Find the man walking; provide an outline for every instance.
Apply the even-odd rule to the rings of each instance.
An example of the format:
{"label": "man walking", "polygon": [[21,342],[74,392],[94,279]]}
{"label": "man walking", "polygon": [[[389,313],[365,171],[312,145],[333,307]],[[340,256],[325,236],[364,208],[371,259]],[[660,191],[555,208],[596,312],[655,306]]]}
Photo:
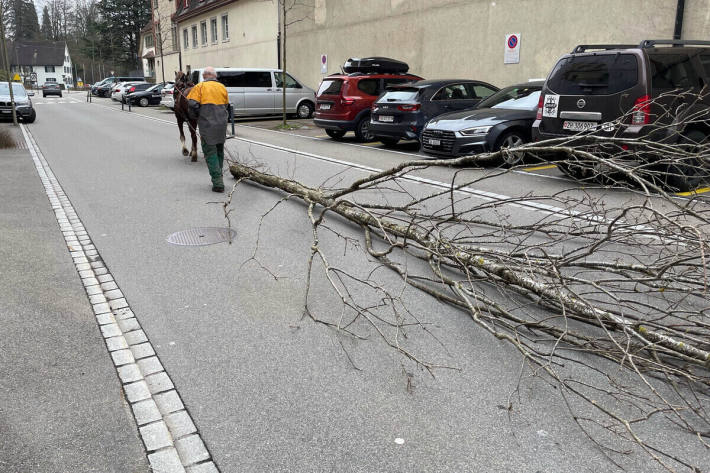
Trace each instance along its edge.
{"label": "man walking", "polygon": [[216,73],[213,67],[206,67],[203,72],[203,81],[193,87],[188,96],[188,112],[191,118],[197,119],[202,148],[212,181],[212,192],[224,192],[224,186],[222,172],[224,157],[224,147],[228,118],[228,110],[229,102],[227,90],[217,79]]}

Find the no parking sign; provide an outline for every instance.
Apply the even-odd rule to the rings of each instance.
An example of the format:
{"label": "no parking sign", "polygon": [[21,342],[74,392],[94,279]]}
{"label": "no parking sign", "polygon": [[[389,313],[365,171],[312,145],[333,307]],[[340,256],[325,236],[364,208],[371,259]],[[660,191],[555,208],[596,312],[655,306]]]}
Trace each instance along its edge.
{"label": "no parking sign", "polygon": [[516,64],[520,62],[520,33],[515,33],[513,34],[507,34],[506,37],[505,49],[504,58],[504,64]]}

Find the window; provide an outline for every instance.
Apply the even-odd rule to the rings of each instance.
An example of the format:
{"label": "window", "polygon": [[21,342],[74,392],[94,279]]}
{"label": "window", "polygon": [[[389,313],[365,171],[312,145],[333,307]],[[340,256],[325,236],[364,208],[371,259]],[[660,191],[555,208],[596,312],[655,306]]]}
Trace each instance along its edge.
{"label": "window", "polygon": [[202,46],[206,46],[208,40],[207,25],[206,21],[202,21],[200,24],[201,42]]}
{"label": "window", "polygon": [[495,90],[483,85],[477,85],[469,84],[473,89],[473,95],[479,98],[484,99],[492,95],[497,92]]}
{"label": "window", "polygon": [[171,45],[170,49],[174,51],[177,46],[177,27],[172,25],[171,30]]}
{"label": "window", "polygon": [[574,56],[560,60],[553,70],[548,81],[548,88],[556,94],[569,95],[602,95],[615,94],[632,87],[638,83],[638,62],[635,55],[630,54],[597,54],[586,56]]}
{"label": "window", "polygon": [[378,93],[379,79],[363,79],[358,82],[357,88],[366,94],[374,96],[379,94]]}
{"label": "window", "polygon": [[651,65],[652,85],[652,89],[668,89],[699,87],[701,86],[690,61],[690,57],[686,54],[664,53],[666,54],[649,54],[649,60]]}
{"label": "window", "polygon": [[225,14],[221,16],[222,30],[222,40],[225,41],[229,40],[229,33],[228,16],[229,15]]}
{"label": "window", "polygon": [[48,82],[55,82],[57,81],[56,78],[46,78],[45,81]]}
{"label": "window", "polygon": [[464,84],[452,84],[442,88],[436,93],[432,99],[433,101],[444,100],[470,100],[475,98],[471,93],[472,91],[467,88]]}
{"label": "window", "polygon": [[[286,74],[286,88],[303,88],[300,84],[288,74]],[[282,73],[276,71],[274,74],[276,81],[276,87],[281,89],[282,85]]]}
{"label": "window", "polygon": [[147,48],[151,48],[154,46],[153,35],[151,34],[152,35],[147,35],[145,38],[145,47]]}
{"label": "window", "polygon": [[55,71],[55,66],[45,66],[45,72],[48,73],[54,73]]}
{"label": "window", "polygon": [[218,39],[218,27],[217,18],[211,18],[210,20],[211,34],[211,42],[213,43],[217,43]]}
{"label": "window", "polygon": [[339,95],[341,91],[344,80],[335,79],[323,80],[317,94],[318,96],[323,95]]}
{"label": "window", "polygon": [[703,67],[706,75],[710,77],[710,54],[702,54],[704,55],[700,55],[700,60]]}
{"label": "window", "polygon": [[411,79],[397,78],[387,78],[383,79],[383,81],[385,90],[389,85],[394,85],[401,84],[409,82],[413,82],[412,81]]}
{"label": "window", "polygon": [[227,87],[259,87],[264,88],[272,86],[271,76],[271,72],[247,71],[219,71],[217,75],[220,82]]}
{"label": "window", "polygon": [[183,32],[183,49],[185,49],[185,50],[189,48],[189,34],[187,29],[184,29]]}
{"label": "window", "polygon": [[514,86],[501,90],[486,100],[482,101],[477,108],[489,108],[512,109],[534,111],[537,107],[539,100],[541,89],[539,86]]}
{"label": "window", "polygon": [[197,48],[198,44],[198,32],[197,27],[198,26],[194,25],[192,27],[192,46],[193,48]]}

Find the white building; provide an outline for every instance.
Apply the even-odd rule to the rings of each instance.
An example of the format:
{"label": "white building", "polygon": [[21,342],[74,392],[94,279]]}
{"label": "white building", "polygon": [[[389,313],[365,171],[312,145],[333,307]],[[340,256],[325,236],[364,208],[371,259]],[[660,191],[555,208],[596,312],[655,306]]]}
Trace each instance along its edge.
{"label": "white building", "polygon": [[40,87],[46,83],[57,83],[66,87],[73,87],[74,83],[73,74],[73,67],[66,42],[62,41],[29,41],[21,40],[8,44],[8,53],[10,59],[12,75],[18,74],[23,82],[34,87]]}

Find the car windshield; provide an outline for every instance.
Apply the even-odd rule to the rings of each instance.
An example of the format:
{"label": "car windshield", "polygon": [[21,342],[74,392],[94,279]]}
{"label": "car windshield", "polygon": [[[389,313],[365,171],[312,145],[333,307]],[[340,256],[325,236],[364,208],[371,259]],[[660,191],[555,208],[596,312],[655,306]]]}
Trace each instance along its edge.
{"label": "car windshield", "polygon": [[504,109],[533,110],[537,107],[540,95],[541,87],[537,86],[513,86],[504,89],[494,94],[485,100],[481,102],[477,108],[499,108]]}
{"label": "car windshield", "polygon": [[162,86],[159,84],[157,84],[147,89],[147,91],[157,91],[161,90]]}
{"label": "car windshield", "polygon": [[[23,85],[18,83],[13,83],[13,92],[15,97],[22,97],[22,98],[26,97],[26,92]],[[9,91],[8,82],[3,82],[5,83],[0,83],[0,95],[9,96],[10,92]]]}

